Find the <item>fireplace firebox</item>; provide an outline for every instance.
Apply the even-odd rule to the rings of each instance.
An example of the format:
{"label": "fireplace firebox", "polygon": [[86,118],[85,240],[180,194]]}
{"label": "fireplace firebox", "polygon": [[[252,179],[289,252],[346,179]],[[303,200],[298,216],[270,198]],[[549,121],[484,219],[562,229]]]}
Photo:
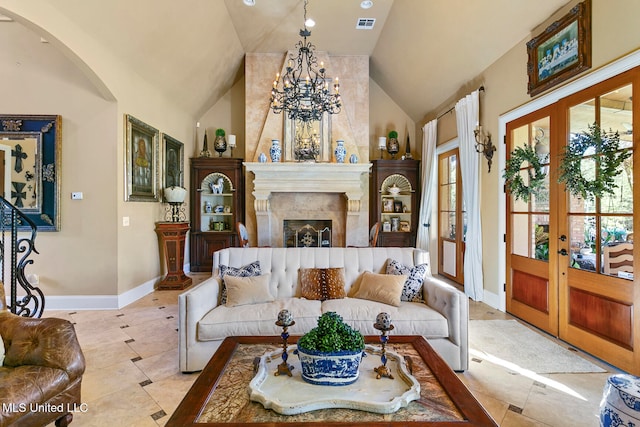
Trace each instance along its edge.
{"label": "fireplace firebox", "polygon": [[283,222],[283,239],[285,247],[332,247],[331,235],[332,225],[332,220],[289,220],[285,219]]}

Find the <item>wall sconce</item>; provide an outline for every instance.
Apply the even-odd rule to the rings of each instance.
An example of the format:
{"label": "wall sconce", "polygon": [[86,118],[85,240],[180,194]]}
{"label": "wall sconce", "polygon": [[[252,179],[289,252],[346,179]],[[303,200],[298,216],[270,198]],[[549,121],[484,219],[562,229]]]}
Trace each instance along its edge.
{"label": "wall sconce", "polygon": [[482,130],[482,126],[477,126],[474,132],[476,143],[475,150],[479,153],[484,155],[488,162],[488,172],[490,172],[492,163],[492,158],[495,151],[497,147],[491,142],[491,133],[486,133]]}

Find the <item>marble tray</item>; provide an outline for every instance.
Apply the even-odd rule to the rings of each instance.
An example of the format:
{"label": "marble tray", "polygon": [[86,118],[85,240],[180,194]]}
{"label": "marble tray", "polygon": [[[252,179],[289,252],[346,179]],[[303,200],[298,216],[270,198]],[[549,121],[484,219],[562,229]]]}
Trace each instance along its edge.
{"label": "marble tray", "polygon": [[387,414],[395,412],[420,397],[420,384],[408,371],[405,360],[395,352],[387,351],[387,365],[395,379],[384,378],[377,379],[373,369],[381,365],[379,347],[367,345],[365,349],[366,354],[360,365],[360,376],[354,384],[342,386],[322,386],[309,384],[302,379],[299,358],[292,353],[296,346],[289,346],[287,351],[289,355],[288,362],[293,366],[292,377],[286,375],[274,376],[281,361],[282,349],[262,355],[257,364],[257,372],[249,385],[250,400],[260,403],[266,408],[284,415],[292,415],[327,408],[341,408],[354,409],[376,413]]}

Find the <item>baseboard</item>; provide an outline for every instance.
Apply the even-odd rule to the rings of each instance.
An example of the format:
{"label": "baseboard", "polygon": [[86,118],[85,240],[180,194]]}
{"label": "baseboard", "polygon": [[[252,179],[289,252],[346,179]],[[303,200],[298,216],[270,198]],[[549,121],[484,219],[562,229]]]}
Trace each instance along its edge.
{"label": "baseboard", "polygon": [[[53,295],[49,296],[45,295],[45,310],[62,310],[66,311],[83,310],[115,310],[124,307],[153,292],[156,284],[162,277],[157,277],[119,295],[75,295],[61,296]],[[184,270],[185,274],[190,272],[190,264],[185,264]],[[7,297],[7,305],[9,301],[9,297]]]}
{"label": "baseboard", "polygon": [[489,292],[485,289],[484,288],[483,294],[483,298],[482,303],[486,304],[495,309],[503,311],[505,309],[501,308],[501,304],[499,295],[495,294],[496,293]]}
{"label": "baseboard", "polygon": [[130,304],[147,295],[155,290],[155,284],[161,278],[155,278],[119,295],[81,295],[59,296],[45,296],[45,310],[116,310]]}

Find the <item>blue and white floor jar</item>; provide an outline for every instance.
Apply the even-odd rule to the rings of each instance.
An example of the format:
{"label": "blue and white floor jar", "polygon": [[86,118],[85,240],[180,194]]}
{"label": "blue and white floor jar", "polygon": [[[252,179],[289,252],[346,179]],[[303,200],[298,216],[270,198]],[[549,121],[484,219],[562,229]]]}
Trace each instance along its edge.
{"label": "blue and white floor jar", "polygon": [[600,425],[604,427],[631,426],[640,426],[640,378],[626,374],[615,374],[608,378],[604,388],[602,400],[600,406]]}

